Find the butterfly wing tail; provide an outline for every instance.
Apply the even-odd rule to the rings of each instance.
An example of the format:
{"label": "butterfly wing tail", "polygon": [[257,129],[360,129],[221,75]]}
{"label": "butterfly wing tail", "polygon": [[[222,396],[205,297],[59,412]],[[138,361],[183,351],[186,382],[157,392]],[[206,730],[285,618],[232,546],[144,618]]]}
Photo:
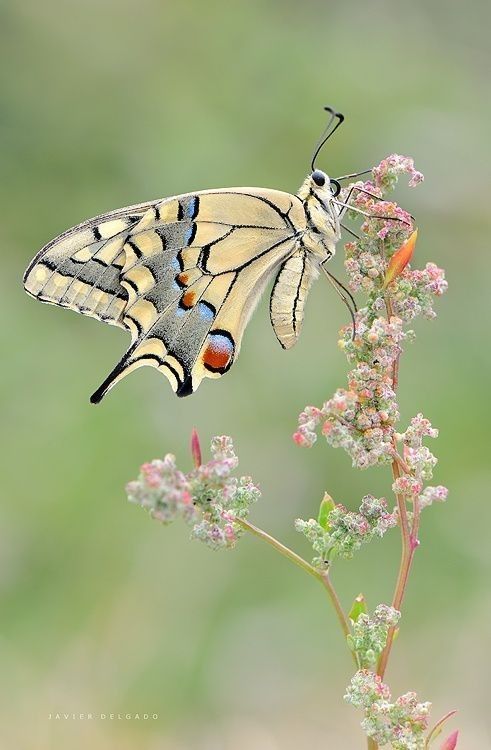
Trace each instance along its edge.
{"label": "butterfly wing tail", "polygon": [[129,348],[118,363],[109,374],[102,383],[90,397],[90,402],[94,404],[100,403],[109,390],[127,375],[142,366],[147,365],[158,367],[160,358],[156,355],[142,352],[143,347],[140,341],[135,341]]}
{"label": "butterfly wing tail", "polygon": [[199,379],[193,389],[191,376],[183,367],[179,360],[168,353],[162,341],[157,337],[153,336],[149,338],[143,337],[133,343],[118,363],[102,383],[90,397],[90,402],[96,404],[100,402],[112,387],[127,375],[143,365],[155,367],[167,377],[174,392],[180,397],[189,395],[196,389]]}
{"label": "butterfly wing tail", "polygon": [[94,404],[100,403],[104,397],[112,387],[130,372],[145,363],[133,359],[132,354],[134,347],[132,346],[125,354],[118,363],[101,384],[90,397],[90,402]]}

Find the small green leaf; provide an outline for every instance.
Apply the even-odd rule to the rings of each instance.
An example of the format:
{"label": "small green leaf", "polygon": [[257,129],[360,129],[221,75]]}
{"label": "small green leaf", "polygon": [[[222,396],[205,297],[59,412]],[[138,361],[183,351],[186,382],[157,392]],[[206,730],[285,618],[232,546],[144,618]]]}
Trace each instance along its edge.
{"label": "small green leaf", "polygon": [[367,614],[368,612],[366,601],[363,594],[361,592],[354,600],[348,616],[353,623],[357,622],[358,619],[361,614]]}
{"label": "small green leaf", "polygon": [[332,498],[329,494],[325,493],[320,505],[319,509],[318,518],[317,520],[320,526],[325,530],[329,530],[329,524],[328,519],[331,512],[335,507],[335,504]]}

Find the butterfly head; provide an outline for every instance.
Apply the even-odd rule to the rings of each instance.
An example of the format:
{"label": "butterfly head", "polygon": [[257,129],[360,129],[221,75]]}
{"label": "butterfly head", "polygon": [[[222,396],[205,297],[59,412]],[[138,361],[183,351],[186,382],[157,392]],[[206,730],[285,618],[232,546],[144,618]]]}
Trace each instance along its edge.
{"label": "butterfly head", "polygon": [[339,195],[341,188],[340,184],[336,179],[331,178],[324,172],[316,168],[310,175],[310,179],[312,184],[312,188],[314,191],[318,188],[327,188],[333,198]]}

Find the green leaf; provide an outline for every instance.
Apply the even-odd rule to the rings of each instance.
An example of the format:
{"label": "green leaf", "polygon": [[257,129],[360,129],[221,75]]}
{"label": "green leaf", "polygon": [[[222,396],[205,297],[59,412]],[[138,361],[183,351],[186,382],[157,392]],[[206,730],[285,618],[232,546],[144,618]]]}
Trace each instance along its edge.
{"label": "green leaf", "polygon": [[350,620],[355,624],[361,614],[367,614],[368,610],[366,602],[364,595],[361,592],[354,600],[348,616]]}
{"label": "green leaf", "polygon": [[329,524],[328,519],[331,512],[335,507],[335,504],[332,498],[329,494],[325,493],[320,505],[319,509],[318,518],[317,520],[320,526],[325,530],[329,530]]}

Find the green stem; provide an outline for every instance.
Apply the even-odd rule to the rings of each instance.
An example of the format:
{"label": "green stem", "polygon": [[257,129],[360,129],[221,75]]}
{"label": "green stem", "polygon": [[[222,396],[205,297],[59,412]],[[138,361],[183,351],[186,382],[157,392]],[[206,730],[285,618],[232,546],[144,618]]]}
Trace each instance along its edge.
{"label": "green stem", "polygon": [[[329,572],[328,570],[317,575],[317,576],[325,588],[337,614],[338,620],[344,635],[346,638],[350,633],[350,627],[348,619],[345,614],[336,591],[330,579]],[[355,662],[356,667],[358,668],[358,664],[355,653],[351,652]]]}
{"label": "green stem", "polygon": [[[320,582],[326,590],[332,604],[335,610],[339,623],[345,638],[350,634],[350,628],[349,621],[343,609],[332,581],[330,580],[329,571],[321,571],[317,569],[297,554],[266,532],[246,520],[234,517],[234,521],[247,531],[267,543],[275,549],[281,554]],[[355,654],[351,652],[356,666],[358,669],[358,662]]]}
{"label": "green stem", "polygon": [[306,572],[319,579],[319,573],[314,567],[301,557],[266,532],[250,523],[249,521],[234,516],[233,520],[244,528],[245,530],[266,542],[291,561]]}

